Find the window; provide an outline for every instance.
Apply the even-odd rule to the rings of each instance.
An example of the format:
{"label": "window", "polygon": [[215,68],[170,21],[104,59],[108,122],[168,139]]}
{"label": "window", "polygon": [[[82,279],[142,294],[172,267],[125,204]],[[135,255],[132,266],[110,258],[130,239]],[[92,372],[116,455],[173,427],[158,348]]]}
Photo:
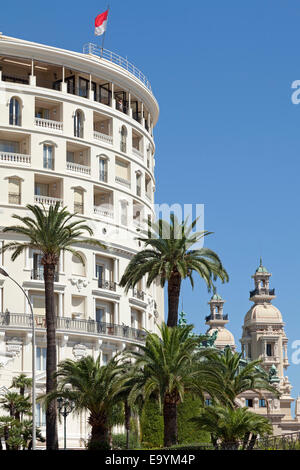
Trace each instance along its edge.
{"label": "window", "polygon": [[42,371],[46,370],[46,348],[38,347],[36,349],[36,369]]}
{"label": "window", "polygon": [[79,110],[78,109],[75,113],[74,118],[74,136],[76,137],[83,138],[83,113]]}
{"label": "window", "polygon": [[9,178],[8,183],[9,187],[8,190],[8,200],[9,204],[21,204],[21,180],[17,178]]}
{"label": "window", "polygon": [[74,212],[76,213],[83,214],[84,212],[84,197],[83,190],[78,188],[79,189],[74,189]]}
{"label": "window", "polygon": [[14,153],[19,153],[20,151],[20,144],[19,142],[15,142],[3,140],[1,140],[0,143],[0,150],[1,152]]}
{"label": "window", "polygon": [[100,158],[99,161],[99,180],[105,182],[107,182],[107,160],[104,158]]}
{"label": "window", "polygon": [[104,267],[105,266],[96,264],[96,277],[98,280],[98,287],[102,288],[104,277]]}
{"label": "window", "polygon": [[21,126],[21,108],[19,100],[15,98],[11,98],[9,106],[9,124],[12,125]]}
{"label": "window", "polygon": [[127,203],[126,201],[122,201],[121,204],[121,225],[123,225],[127,226],[127,221],[128,223],[127,216]]}
{"label": "window", "polygon": [[246,399],[245,402],[247,407],[253,407],[253,399]]}
{"label": "window", "polygon": [[205,405],[207,406],[211,406],[211,403],[212,405],[211,399],[205,399]]}
{"label": "window", "polygon": [[43,149],[43,168],[45,169],[54,170],[54,150],[53,146],[48,144],[44,144]]}
{"label": "window", "polygon": [[126,153],[127,149],[127,130],[125,126],[122,126],[121,131],[121,144],[120,148],[122,152]]}
{"label": "window", "polygon": [[37,403],[36,406],[36,425],[39,427],[45,426],[46,424],[46,417],[45,408],[44,410],[41,403]]}
{"label": "window", "polygon": [[103,353],[102,358],[103,365],[107,365],[108,361],[108,354],[104,354]]}
{"label": "window", "polygon": [[270,357],[273,355],[272,352],[272,344],[268,343],[266,345],[266,354],[269,358]]}
{"label": "window", "polygon": [[102,323],[105,322],[105,313],[104,308],[96,307],[96,322]]}
{"label": "window", "polygon": [[265,408],[266,406],[266,400],[264,399],[260,399],[259,402],[259,407]]}
{"label": "window", "polygon": [[138,172],[136,175],[136,192],[137,196],[141,196],[141,173]]}
{"label": "window", "polygon": [[248,347],[248,358],[251,358],[252,356],[251,348],[251,344],[249,342]]}

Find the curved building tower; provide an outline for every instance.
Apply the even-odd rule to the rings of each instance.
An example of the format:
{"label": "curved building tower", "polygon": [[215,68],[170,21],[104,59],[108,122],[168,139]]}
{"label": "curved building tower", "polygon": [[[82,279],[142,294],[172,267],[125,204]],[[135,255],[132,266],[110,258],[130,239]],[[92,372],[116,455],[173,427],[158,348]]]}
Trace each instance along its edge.
{"label": "curved building tower", "polygon": [[[57,322],[58,361],[90,355],[96,357],[101,353],[102,363],[106,363],[117,351],[138,346],[144,339],[143,327],[153,332],[163,318],[163,290],[155,283],[147,290],[143,281],[126,295],[118,283],[130,259],[142,247],[136,238],[144,220],[154,219],[154,151],[153,129],[158,119],[159,109],[148,80],[138,69],[122,57],[104,50],[102,55],[92,44],[86,46],[83,53],[78,53],[12,38],[0,35],[0,229],[12,224],[12,215],[26,216],[26,204],[40,204],[47,208],[58,201],[94,229],[95,237],[105,243],[109,249],[103,250],[88,245],[79,248],[85,260],[84,266],[68,253],[61,258],[55,281],[55,298]],[[0,276],[0,394],[10,386],[12,377],[22,372],[31,376],[31,335],[29,309],[22,292],[15,288],[10,280]],[[45,384],[45,363],[46,351],[43,273],[40,262],[41,254],[28,249],[26,254],[11,262],[9,252],[2,256],[0,263],[25,289],[33,306],[37,331],[37,344],[36,351],[38,392],[43,393]],[[88,436],[87,419],[84,415],[77,419],[68,417],[68,446],[83,446]],[[39,404],[37,422],[43,428],[46,418]],[[0,244],[13,239],[11,235],[0,234]]]}

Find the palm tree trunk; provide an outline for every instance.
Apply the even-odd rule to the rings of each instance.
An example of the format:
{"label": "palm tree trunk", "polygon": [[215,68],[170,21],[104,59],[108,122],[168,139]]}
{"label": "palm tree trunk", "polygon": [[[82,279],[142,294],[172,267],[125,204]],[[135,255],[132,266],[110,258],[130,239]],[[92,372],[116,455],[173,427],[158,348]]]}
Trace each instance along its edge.
{"label": "palm tree trunk", "polygon": [[91,438],[89,444],[89,449],[92,450],[107,450],[110,448],[109,441],[109,430],[107,426],[102,423],[100,424],[94,424],[92,427],[91,434]]}
{"label": "palm tree trunk", "polygon": [[125,420],[126,438],[126,449],[129,449],[129,440],[130,426],[131,410],[128,404],[128,402],[129,401],[125,400]]}
{"label": "palm tree trunk", "polygon": [[177,326],[178,322],[178,309],[180,293],[181,283],[181,277],[179,273],[173,271],[168,282],[168,313],[167,326],[172,327]]}
{"label": "palm tree trunk", "polygon": [[[46,393],[48,394],[56,390],[57,383],[54,375],[56,371],[57,362],[56,343],[56,322],[54,298],[54,283],[55,265],[51,264],[44,264],[44,271],[45,296],[46,316],[47,342],[46,376]],[[46,411],[46,446],[47,450],[54,450],[58,449],[57,422],[57,404],[55,399],[48,404]]]}
{"label": "palm tree trunk", "polygon": [[257,439],[257,435],[253,434],[252,435],[250,441],[248,445],[247,450],[253,450],[254,447]]}
{"label": "palm tree trunk", "polygon": [[164,429],[164,447],[169,447],[177,444],[177,405],[171,401],[165,398],[163,407]]}

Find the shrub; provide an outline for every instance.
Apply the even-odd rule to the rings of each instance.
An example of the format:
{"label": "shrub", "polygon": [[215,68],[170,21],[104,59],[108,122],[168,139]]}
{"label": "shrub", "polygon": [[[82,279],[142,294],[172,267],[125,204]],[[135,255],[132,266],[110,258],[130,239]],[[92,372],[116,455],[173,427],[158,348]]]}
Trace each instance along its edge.
{"label": "shrub", "polygon": [[177,409],[178,439],[178,444],[202,443],[210,443],[210,433],[203,431],[199,431],[197,424],[191,421],[191,418],[194,417],[197,412],[201,406],[201,401],[199,398],[195,398],[188,394],[185,394],[183,402],[179,404]]}
{"label": "shrub", "polygon": [[143,447],[151,448],[154,447],[163,447],[163,417],[159,409],[158,403],[152,399],[145,403],[141,415],[140,425],[141,427],[141,442]]}
{"label": "shrub", "polygon": [[[112,448],[114,449],[125,450],[126,448],[126,434],[114,434],[116,435],[112,435]],[[129,438],[129,449],[139,448],[139,442],[136,434],[131,432],[130,431]]]}

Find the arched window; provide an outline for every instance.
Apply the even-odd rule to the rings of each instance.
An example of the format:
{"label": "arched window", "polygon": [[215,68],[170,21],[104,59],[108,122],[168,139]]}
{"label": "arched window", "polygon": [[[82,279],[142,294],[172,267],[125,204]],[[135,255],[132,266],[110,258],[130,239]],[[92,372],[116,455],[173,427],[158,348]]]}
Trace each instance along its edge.
{"label": "arched window", "polygon": [[77,110],[74,115],[74,136],[77,137],[83,138],[83,126],[84,116],[82,112],[83,111]]}
{"label": "arched window", "polygon": [[121,150],[122,152],[126,152],[127,136],[127,130],[125,126],[122,126],[121,131]]}
{"label": "arched window", "polygon": [[45,169],[54,170],[54,147],[53,145],[44,143],[43,148],[43,168]]}
{"label": "arched window", "polygon": [[11,98],[9,105],[9,124],[12,125],[21,126],[21,106],[20,102],[17,98],[13,97],[14,98]]}

